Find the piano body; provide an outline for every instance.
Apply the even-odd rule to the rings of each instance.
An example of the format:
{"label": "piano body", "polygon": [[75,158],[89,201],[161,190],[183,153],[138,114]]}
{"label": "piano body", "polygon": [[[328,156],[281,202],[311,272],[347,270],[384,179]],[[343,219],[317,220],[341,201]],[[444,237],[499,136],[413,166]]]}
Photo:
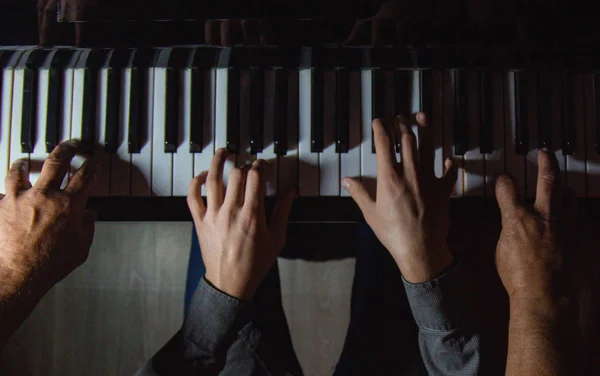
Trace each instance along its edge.
{"label": "piano body", "polygon": [[261,158],[270,160],[269,209],[277,193],[296,188],[299,195],[293,208],[287,255],[316,259],[351,256],[354,243],[349,234],[363,217],[339,183],[343,176],[359,177],[373,186],[376,168],[370,123],[376,116],[390,120],[398,113],[410,117],[420,110],[430,114],[434,132],[436,175],[442,175],[444,157],[453,157],[461,166],[452,204],[451,247],[481,281],[483,324],[499,368],[506,352],[506,298],[494,269],[494,250],[499,231],[499,214],[492,185],[497,174],[508,173],[517,180],[521,197],[530,200],[535,197],[538,148],[554,150],[565,181],[579,199],[578,229],[583,235],[570,234],[569,262],[580,308],[579,325],[586,370],[598,370],[598,240],[593,235],[598,231],[600,183],[600,85],[597,25],[586,15],[595,13],[577,4],[554,3],[541,10],[531,3],[520,13],[514,6],[492,2],[425,2],[418,4],[333,0],[326,4],[299,5],[277,0],[221,2],[208,6],[187,1],[71,2],[67,0],[41,2],[39,23],[31,5],[14,4],[5,11],[0,37],[1,101],[0,112],[0,192],[10,160],[30,158],[32,184],[39,174],[39,163],[58,142],[79,137],[100,162],[90,204],[105,221],[191,221],[184,197],[192,177],[207,168],[215,150],[224,147],[232,152],[225,169]]}

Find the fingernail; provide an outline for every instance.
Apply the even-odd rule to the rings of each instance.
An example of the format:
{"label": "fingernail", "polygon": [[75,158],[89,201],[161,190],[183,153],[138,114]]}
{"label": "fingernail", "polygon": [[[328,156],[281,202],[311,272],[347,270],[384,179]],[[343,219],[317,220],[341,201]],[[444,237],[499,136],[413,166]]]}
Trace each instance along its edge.
{"label": "fingernail", "polygon": [[424,113],[420,112],[417,115],[417,120],[420,122],[424,122],[426,119],[426,117]]}
{"label": "fingernail", "polygon": [[28,161],[24,160],[22,160],[19,167],[21,171],[21,172],[25,173],[29,171],[29,165]]}
{"label": "fingernail", "polygon": [[349,178],[344,178],[342,181],[342,185],[345,189],[349,189],[351,183]]}

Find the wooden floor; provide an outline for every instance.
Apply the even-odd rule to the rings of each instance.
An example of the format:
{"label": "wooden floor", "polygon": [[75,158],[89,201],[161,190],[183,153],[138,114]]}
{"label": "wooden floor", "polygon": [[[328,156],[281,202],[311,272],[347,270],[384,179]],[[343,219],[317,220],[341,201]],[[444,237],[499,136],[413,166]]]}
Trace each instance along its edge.
{"label": "wooden floor", "polygon": [[[0,361],[0,375],[87,375],[131,375],[169,339],[181,325],[183,316],[183,300],[191,233],[191,223],[99,223],[90,257],[84,265],[52,290],[7,345]],[[284,307],[289,323],[295,349],[304,371],[307,376],[331,375],[341,351],[349,319],[350,297],[354,266],[354,259],[320,262],[281,259],[279,263]]]}

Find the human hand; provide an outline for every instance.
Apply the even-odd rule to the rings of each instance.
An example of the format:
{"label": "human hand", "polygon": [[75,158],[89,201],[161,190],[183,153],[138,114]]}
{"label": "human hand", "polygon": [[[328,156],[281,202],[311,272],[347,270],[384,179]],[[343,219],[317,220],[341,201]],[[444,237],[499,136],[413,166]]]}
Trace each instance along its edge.
{"label": "human hand", "polygon": [[396,125],[401,136],[402,162],[397,164],[392,139],[379,119],[372,121],[377,154],[377,184],[376,201],[371,197],[361,182],[347,177],[342,182],[360,208],[366,220],[382,243],[392,255],[407,281],[414,283],[429,281],[451,264],[452,256],[448,248],[446,239],[449,229],[449,213],[450,195],[457,178],[457,169],[454,163],[449,159],[445,161],[446,171],[445,175],[439,179],[435,176],[431,128],[424,113],[418,113],[417,118],[419,125],[419,151],[417,151],[415,136],[402,118],[398,117]]}
{"label": "human hand", "polygon": [[552,300],[556,293],[563,264],[562,249],[560,242],[561,219],[563,200],[563,192],[560,180],[558,162],[554,153],[539,151],[538,156],[538,171],[536,199],[532,208],[520,204],[514,181],[506,176],[500,176],[496,184],[496,195],[502,215],[502,231],[497,245],[496,256],[496,263],[499,275],[511,301],[511,305],[518,303],[546,303]]}
{"label": "human hand", "polygon": [[73,175],[68,185],[61,191],[61,184],[70,166],[70,162],[79,150],[79,143],[75,141],[67,141],[56,147],[44,163],[39,179],[33,187],[29,181],[27,161],[18,160],[13,163],[6,178],[6,195],[0,199],[0,279],[2,283],[0,294],[0,300],[14,295],[43,294],[87,259],[95,230],[93,213],[84,210],[88,197],[88,188],[94,174],[94,164],[88,159]]}
{"label": "human hand", "polygon": [[[293,199],[292,194],[277,203],[269,225],[267,225],[264,203],[265,182],[264,175],[265,160],[258,160],[253,163],[251,168],[233,168],[229,176],[227,191],[224,196],[223,171],[227,153],[225,149],[219,149],[213,158],[209,171],[202,173],[192,181],[188,195],[188,203],[199,239],[202,256],[206,269],[205,278],[215,287],[231,296],[251,301],[256,290],[273,265],[285,244],[288,219]],[[201,187],[205,182],[207,193],[207,206],[203,201],[201,195]]]}

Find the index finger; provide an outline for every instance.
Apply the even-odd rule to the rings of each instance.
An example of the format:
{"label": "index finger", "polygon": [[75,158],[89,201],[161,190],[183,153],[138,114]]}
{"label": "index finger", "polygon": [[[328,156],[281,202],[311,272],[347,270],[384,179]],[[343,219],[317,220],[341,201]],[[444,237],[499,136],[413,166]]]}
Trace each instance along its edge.
{"label": "index finger", "polygon": [[433,147],[432,132],[431,127],[429,123],[428,118],[423,112],[418,113],[416,118],[418,125],[418,141],[419,145],[418,149],[421,172],[428,176],[435,176],[434,165],[434,158],[435,152]]}
{"label": "index finger", "polygon": [[556,214],[556,210],[560,205],[562,197],[561,190],[560,171],[557,159],[554,153],[540,150],[538,154],[538,172],[536,196],[534,208],[540,215],[549,220]]}
{"label": "index finger", "polygon": [[71,179],[68,184],[64,189],[65,193],[75,196],[75,197],[83,200],[83,205],[87,200],[89,191],[89,187],[94,178],[96,167],[94,159],[86,159],[82,166],[74,173]]}
{"label": "index finger", "polygon": [[396,156],[393,150],[394,147],[391,138],[384,125],[381,119],[376,119],[372,121],[373,135],[375,141],[377,168],[377,173],[378,177],[388,176],[390,171],[395,171]]}
{"label": "index finger", "polygon": [[47,159],[44,161],[40,175],[34,187],[44,190],[59,190],[66,174],[70,167],[70,162],[79,150],[79,142],[72,140],[63,142],[55,147]]}

